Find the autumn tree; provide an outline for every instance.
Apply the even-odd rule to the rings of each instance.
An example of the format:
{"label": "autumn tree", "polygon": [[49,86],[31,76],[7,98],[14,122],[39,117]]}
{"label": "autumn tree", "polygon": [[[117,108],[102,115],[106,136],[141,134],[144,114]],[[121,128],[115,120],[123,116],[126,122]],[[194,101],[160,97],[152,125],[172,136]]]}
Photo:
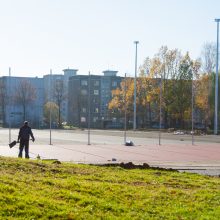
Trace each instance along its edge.
{"label": "autumn tree", "polygon": [[22,106],[23,112],[23,119],[25,122],[26,118],[26,112],[27,106],[33,103],[36,98],[36,88],[32,85],[30,81],[24,79],[20,81],[16,89],[14,90],[16,91],[14,95],[14,99],[15,103],[16,103]]}
{"label": "autumn tree", "polygon": [[[118,118],[123,117],[125,112],[125,103],[126,101],[126,106],[127,118],[128,122],[132,117],[133,113],[133,100],[134,85],[133,87],[134,82],[132,78],[128,77],[121,82],[120,88],[118,88],[112,91],[112,100],[109,102],[108,107],[109,110],[112,116],[114,116]],[[125,92],[125,85],[126,87],[126,95]]]}
{"label": "autumn tree", "polygon": [[197,84],[196,83],[198,79],[199,75],[198,73],[200,66],[200,62],[196,60],[194,62],[191,58],[187,52],[186,55],[182,58],[180,63],[178,77],[175,81],[175,84],[173,88],[174,90],[175,96],[175,100],[172,106],[171,107],[171,112],[173,113],[175,120],[177,120],[179,125],[181,128],[185,128],[185,123],[183,122],[187,121],[191,120],[192,98],[192,85],[194,88],[194,93],[193,95],[195,96],[197,88]]}
{"label": "autumn tree", "polygon": [[57,104],[53,102],[47,102],[44,106],[44,121],[47,125],[48,127],[50,123],[50,119],[52,124],[56,124],[57,126],[58,122],[58,118],[59,118],[58,116],[59,108]]}
{"label": "autumn tree", "polygon": [[162,109],[163,121],[166,127],[176,127],[178,123],[178,125],[184,128],[184,120],[187,119],[189,120],[189,110],[191,97],[190,92],[191,90],[192,70],[197,73],[200,66],[199,60],[193,61],[187,52],[184,57],[178,49],[170,50],[165,46],[163,46],[151,61],[151,65],[150,69],[152,77],[156,78],[158,82],[158,86],[161,86],[162,94],[162,101],[161,105]]}
{"label": "autumn tree", "polygon": [[147,57],[144,62],[140,67],[140,72],[137,85],[137,89],[138,99],[137,97],[138,114],[137,114],[141,119],[142,125],[140,126],[144,127],[148,124],[150,127],[152,124],[152,108],[154,108],[153,111],[156,111],[155,107],[154,109],[156,102],[158,105],[159,99],[159,93],[160,91],[158,82],[155,72],[158,72],[154,69],[153,68],[157,66],[152,64],[154,63],[152,62],[157,62],[157,60],[151,60]]}
{"label": "autumn tree", "polygon": [[[158,121],[159,119],[160,94],[162,94],[161,99],[162,118],[166,127],[176,127],[177,125],[183,128],[185,127],[185,122],[190,120],[191,111],[192,85],[197,89],[197,85],[196,83],[199,78],[199,74],[200,62],[197,60],[192,60],[187,52],[184,57],[178,49],[170,50],[165,46],[160,48],[159,52],[151,59],[147,57],[144,62],[140,67],[140,71],[136,86],[137,90],[137,98],[136,100],[138,124],[145,128],[146,124],[151,125],[151,121]],[[119,88],[111,92],[113,97],[109,104],[109,108],[115,111],[118,115],[122,115],[124,103],[123,102],[123,98],[124,90],[123,81],[120,88]],[[127,98],[126,100],[128,108],[128,114],[130,118],[133,114],[133,109],[134,81],[130,78],[127,84]],[[154,118],[152,119],[152,114]]]}
{"label": "autumn tree", "polygon": [[178,78],[180,63],[182,56],[179,50],[175,49],[171,50],[169,50],[167,46],[162,46],[159,50],[159,51],[154,57],[152,61],[151,71],[151,75],[158,79],[160,81],[161,79],[162,93],[162,101],[163,119],[165,126],[166,127],[170,126],[171,120],[172,115],[170,107],[174,104],[175,100],[175,95],[174,86]]}

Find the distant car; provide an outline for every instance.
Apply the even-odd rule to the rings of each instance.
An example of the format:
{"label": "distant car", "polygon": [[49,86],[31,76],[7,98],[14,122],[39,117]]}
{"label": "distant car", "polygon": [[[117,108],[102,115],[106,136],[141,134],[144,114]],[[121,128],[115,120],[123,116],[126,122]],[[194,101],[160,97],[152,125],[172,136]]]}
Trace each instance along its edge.
{"label": "distant car", "polygon": [[186,134],[186,132],[181,130],[177,130],[176,132],[175,130],[173,134],[178,135],[182,135]]}

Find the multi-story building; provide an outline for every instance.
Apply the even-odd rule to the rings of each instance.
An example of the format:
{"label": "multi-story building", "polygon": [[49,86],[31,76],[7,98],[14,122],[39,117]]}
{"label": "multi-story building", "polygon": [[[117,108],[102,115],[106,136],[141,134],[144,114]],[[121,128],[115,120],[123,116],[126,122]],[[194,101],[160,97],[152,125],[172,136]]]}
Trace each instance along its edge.
{"label": "multi-story building", "polygon": [[68,101],[69,101],[68,107],[69,105],[68,122],[71,124],[81,127],[87,127],[89,121],[92,128],[100,128],[105,127],[106,123],[110,120],[108,113],[108,104],[111,99],[112,95],[111,93],[113,89],[115,89],[120,86],[120,83],[122,79],[121,77],[117,76],[117,71],[105,70],[107,71],[103,71],[104,76],[96,75],[77,75],[70,77],[69,82],[69,97]]}
{"label": "multi-story building", "polygon": [[[21,125],[24,119],[30,121],[31,125],[36,128],[40,128],[44,123],[44,105],[49,101],[57,103],[55,92],[57,86],[63,85],[60,89],[61,101],[60,109],[62,122],[66,121],[71,124],[81,127],[88,127],[88,118],[90,115],[90,127],[97,128],[105,127],[106,123],[110,123],[110,117],[108,113],[108,104],[112,96],[111,91],[119,87],[122,79],[121,77],[117,76],[117,71],[111,71],[109,70],[103,71],[104,75],[91,75],[90,77],[87,75],[77,75],[77,69],[63,69],[64,74],[52,74],[44,75],[43,78],[33,77],[20,77],[6,76],[0,77],[0,122],[5,126],[17,127]],[[28,96],[23,104],[22,97],[18,98],[18,94],[24,92]]]}
{"label": "multi-story building", "polygon": [[1,84],[1,116],[3,125],[7,126],[12,125],[10,126],[16,127],[20,126],[24,120],[29,120],[34,127],[40,127],[43,117],[43,108],[42,108],[44,101],[43,90],[44,92],[43,82],[43,78],[31,77],[13,77],[5,76],[0,78]]}
{"label": "multi-story building", "polygon": [[59,104],[61,115],[62,121],[63,121],[67,122],[68,118],[68,85],[69,77],[74,76],[76,75],[78,70],[76,69],[65,69],[63,70],[64,74],[51,74],[45,75],[43,76],[44,90],[44,99],[45,99],[44,103],[50,102],[48,101],[55,102],[58,106]]}

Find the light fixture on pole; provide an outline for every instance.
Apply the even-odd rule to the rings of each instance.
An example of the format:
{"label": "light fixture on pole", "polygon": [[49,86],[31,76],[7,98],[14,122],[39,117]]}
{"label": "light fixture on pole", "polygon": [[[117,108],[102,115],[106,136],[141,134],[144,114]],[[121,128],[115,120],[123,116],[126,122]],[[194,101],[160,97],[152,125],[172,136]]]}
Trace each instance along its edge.
{"label": "light fixture on pole", "polygon": [[134,41],[135,47],[136,48],[135,55],[135,71],[134,86],[134,111],[133,126],[133,130],[136,130],[136,86],[137,70],[137,44],[140,42],[138,41]]}
{"label": "light fixture on pole", "polygon": [[216,59],[216,71],[215,88],[215,110],[214,127],[214,134],[218,135],[218,63],[219,47],[219,25],[220,19],[215,19],[215,22],[217,22],[217,42]]}

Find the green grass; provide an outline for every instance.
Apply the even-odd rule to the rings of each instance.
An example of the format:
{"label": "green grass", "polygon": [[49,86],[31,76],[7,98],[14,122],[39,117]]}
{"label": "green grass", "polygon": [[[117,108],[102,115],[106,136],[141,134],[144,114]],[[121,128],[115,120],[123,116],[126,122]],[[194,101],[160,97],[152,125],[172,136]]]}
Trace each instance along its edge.
{"label": "green grass", "polygon": [[58,164],[54,164],[50,162],[38,161],[0,157],[0,219],[121,219],[194,219],[220,219],[220,178],[215,177],[201,176],[200,175],[148,169],[138,169],[126,170],[120,167],[103,167],[87,165],[79,165],[67,163]]}

